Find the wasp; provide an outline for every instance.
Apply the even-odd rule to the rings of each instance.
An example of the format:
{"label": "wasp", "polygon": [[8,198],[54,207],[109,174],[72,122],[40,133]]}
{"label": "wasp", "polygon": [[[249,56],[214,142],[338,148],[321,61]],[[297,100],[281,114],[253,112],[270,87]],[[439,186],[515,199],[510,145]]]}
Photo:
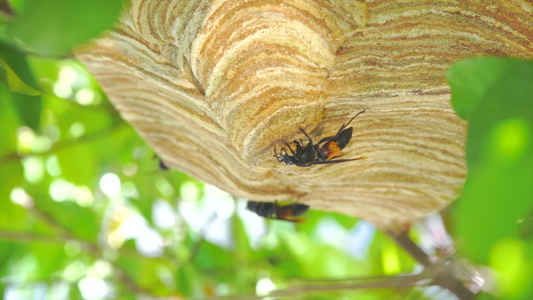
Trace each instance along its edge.
{"label": "wasp", "polygon": [[158,163],[158,170],[161,171],[166,171],[170,169],[168,165],[161,159],[161,157],[156,154],[154,154],[153,157],[153,159],[157,159]]}
{"label": "wasp", "polygon": [[305,213],[309,209],[309,205],[295,203],[286,205],[279,205],[277,201],[273,202],[267,202],[247,201],[247,209],[256,213],[256,214],[265,218],[281,220],[297,223],[301,223],[306,220],[302,218],[294,218]]}
{"label": "wasp", "polygon": [[361,157],[350,159],[342,159],[330,160],[340,153],[341,150],[346,147],[352,137],[353,127],[345,128],[359,115],[365,112],[364,108],[346,123],[341,126],[336,135],[323,138],[318,143],[314,144],[312,140],[302,127],[299,128],[302,133],[307,137],[309,141],[305,147],[303,144],[303,140],[298,141],[294,140],[291,146],[287,141],[283,144],[287,147],[282,147],[279,155],[277,152],[275,147],[274,149],[274,157],[280,162],[282,162],[286,165],[295,165],[301,167],[307,167],[318,164],[331,164],[362,159],[365,157]]}

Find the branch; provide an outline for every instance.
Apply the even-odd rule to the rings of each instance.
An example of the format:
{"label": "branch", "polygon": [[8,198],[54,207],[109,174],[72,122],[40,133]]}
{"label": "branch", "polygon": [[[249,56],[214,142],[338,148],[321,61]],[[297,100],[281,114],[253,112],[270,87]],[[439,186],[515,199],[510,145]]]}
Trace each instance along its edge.
{"label": "branch", "polygon": [[458,279],[454,271],[454,263],[447,264],[443,261],[432,262],[431,258],[417,245],[411,240],[406,232],[400,233],[386,232],[396,243],[412,256],[417,261],[427,269],[435,270],[434,276],[431,281],[438,285],[449,290],[462,300],[470,300],[475,298],[476,294],[467,288],[462,281]]}
{"label": "branch", "polygon": [[62,244],[66,242],[66,239],[55,236],[50,236],[32,233],[22,232],[16,232],[0,230],[0,240],[12,241],[17,242],[25,243],[40,242],[55,244]]}
{"label": "branch", "polygon": [[13,19],[14,13],[13,11],[7,2],[8,1],[0,1],[0,15],[4,17],[5,19],[10,21]]}
{"label": "branch", "polygon": [[[350,290],[372,288],[401,287],[412,286],[416,285],[421,281],[431,279],[433,275],[430,270],[419,274],[390,276],[382,276],[346,279],[334,280],[299,280],[299,283],[294,284],[290,287],[283,289],[272,291],[268,295],[260,296],[225,296],[213,297],[209,299],[257,299],[288,298],[296,297],[298,295],[311,292],[316,292],[338,290]],[[193,299],[200,299],[198,298],[190,298]]]}
{"label": "branch", "polygon": [[425,267],[428,268],[432,267],[433,265],[429,256],[409,238],[406,232],[398,234],[391,232],[384,232],[390,237],[401,247],[409,254],[418,262]]}
{"label": "branch", "polygon": [[[284,296],[288,296],[317,291],[344,290],[364,289],[373,288],[400,287],[406,287],[418,285],[421,280],[431,279],[431,274],[425,273],[418,274],[390,276],[370,277],[325,281],[329,284],[316,284],[320,281],[308,281],[309,284],[306,283],[293,285],[285,289],[277,290],[270,293],[269,296],[279,297]],[[332,285],[331,282],[335,282]]]}
{"label": "branch", "polygon": [[189,261],[192,262],[194,261],[199,251],[201,246],[205,240],[205,237],[209,228],[211,227],[212,223],[216,220],[217,216],[216,210],[208,219],[202,227],[200,234],[199,240],[195,242],[191,251],[191,256]]}

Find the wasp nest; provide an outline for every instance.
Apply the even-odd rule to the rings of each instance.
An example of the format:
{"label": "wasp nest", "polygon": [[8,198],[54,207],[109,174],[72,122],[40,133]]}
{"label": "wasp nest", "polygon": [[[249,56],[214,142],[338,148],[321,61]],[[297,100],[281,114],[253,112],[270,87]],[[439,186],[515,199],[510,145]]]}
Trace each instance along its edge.
{"label": "wasp nest", "polygon": [[[114,30],[77,52],[122,115],[157,152],[169,166],[186,172],[235,196],[264,201],[294,199],[317,209],[335,211],[360,217],[386,229],[415,220],[442,208],[458,197],[466,176],[465,147],[466,124],[456,116],[450,105],[450,90],[445,79],[445,72],[451,64],[462,58],[485,55],[532,57],[531,15],[533,6],[526,1],[423,1],[419,0],[393,1],[228,0],[224,1],[180,0],[159,1],[131,0]],[[315,141],[335,134],[342,124],[364,108],[366,112],[352,121],[353,137],[338,158],[367,157],[361,160],[302,168],[282,165],[273,157],[274,147],[280,148],[284,141],[307,140],[299,128],[305,129]]]}

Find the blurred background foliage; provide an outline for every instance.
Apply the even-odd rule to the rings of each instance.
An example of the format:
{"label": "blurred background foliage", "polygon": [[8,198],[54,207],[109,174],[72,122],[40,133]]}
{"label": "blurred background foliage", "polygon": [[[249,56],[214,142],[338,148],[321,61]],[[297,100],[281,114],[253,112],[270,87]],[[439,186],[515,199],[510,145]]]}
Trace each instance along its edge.
{"label": "blurred background foliage", "polygon": [[[245,209],[245,199],[236,199],[179,171],[163,170],[153,151],[119,115],[93,78],[70,53],[73,47],[96,36],[111,26],[120,11],[122,1],[46,0],[0,0],[0,198],[0,293],[3,299],[86,299],[172,297],[204,297],[234,295],[265,295],[273,290],[287,291],[280,298],[333,299],[453,299],[454,295],[440,288],[411,283],[392,288],[356,289],[358,283],[384,280],[379,276],[418,273],[423,269],[389,238],[369,224],[346,216],[310,210],[304,217],[308,220],[301,224],[264,219]],[[475,285],[476,281],[492,282],[492,294],[482,294],[486,298],[533,299],[533,86],[533,62],[505,59],[483,58],[461,61],[452,67],[448,75],[452,90],[452,103],[458,114],[470,122],[467,153],[469,173],[464,195],[445,216],[435,215],[412,226],[411,235],[428,254],[446,257],[455,251],[443,223],[453,230],[459,253],[475,265],[465,280]],[[328,289],[343,283],[345,288]]]}
{"label": "blurred background foliage", "polygon": [[[533,88],[533,62],[507,58],[477,58],[458,62],[451,67],[448,73],[448,79],[452,89],[452,104],[458,115],[469,122],[467,145],[467,158],[468,176],[463,195],[454,206],[454,230],[458,240],[460,253],[478,263],[490,266],[495,280],[495,288],[503,299],[533,299]],[[491,297],[485,294],[486,299]]]}

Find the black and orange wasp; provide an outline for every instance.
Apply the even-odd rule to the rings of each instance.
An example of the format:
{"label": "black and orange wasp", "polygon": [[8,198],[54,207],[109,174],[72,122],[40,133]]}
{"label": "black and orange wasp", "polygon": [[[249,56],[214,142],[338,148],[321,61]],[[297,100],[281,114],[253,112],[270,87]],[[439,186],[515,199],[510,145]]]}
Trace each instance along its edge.
{"label": "black and orange wasp", "polygon": [[346,123],[341,126],[336,135],[323,138],[318,143],[314,144],[312,140],[302,127],[299,128],[302,133],[307,137],[309,141],[307,145],[303,147],[303,142],[300,138],[300,141],[294,140],[295,149],[287,142],[284,143],[285,147],[281,147],[280,154],[277,153],[276,148],[274,148],[274,157],[280,162],[282,162],[286,165],[295,165],[301,167],[307,167],[318,164],[330,164],[356,160],[362,159],[365,157],[359,157],[351,159],[342,159],[330,160],[340,153],[341,150],[346,147],[352,137],[353,127],[346,128],[357,116],[365,112],[364,108],[363,110],[359,112]]}
{"label": "black and orange wasp", "polygon": [[301,223],[306,220],[302,218],[294,218],[305,213],[309,209],[309,205],[295,203],[291,204],[283,205],[279,205],[277,201],[273,202],[267,202],[247,201],[247,209],[256,213],[256,214],[265,218],[281,220],[297,223]]}

